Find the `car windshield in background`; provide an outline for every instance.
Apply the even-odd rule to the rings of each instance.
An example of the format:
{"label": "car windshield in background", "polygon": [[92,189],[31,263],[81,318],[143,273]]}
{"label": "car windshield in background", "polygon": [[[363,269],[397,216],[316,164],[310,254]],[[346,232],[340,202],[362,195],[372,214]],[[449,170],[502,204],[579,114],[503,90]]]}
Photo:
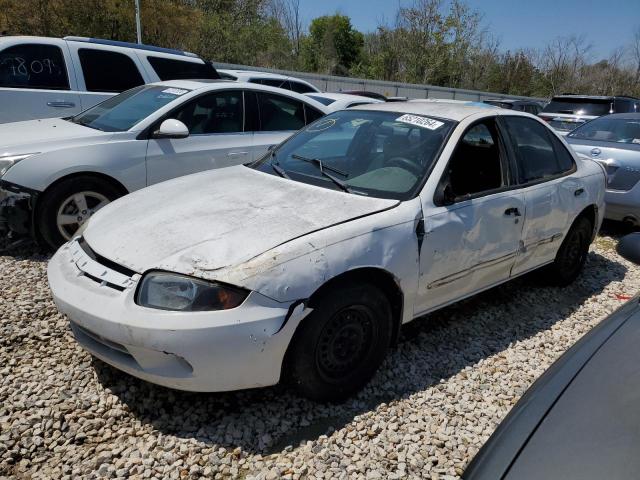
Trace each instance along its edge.
{"label": "car windshield in background", "polygon": [[333,99],[321,96],[311,95],[306,95],[309,97],[325,105],[326,106],[330,105],[336,101]]}
{"label": "car windshield in background", "polygon": [[72,118],[71,121],[78,124],[106,132],[117,132],[126,131],[156,111],[183,95],[189,92],[189,90],[155,85],[137,87],[109,99]]}
{"label": "car windshield in background", "polygon": [[563,98],[555,98],[546,106],[544,108],[541,113],[555,113],[579,115],[594,116],[602,116],[610,113],[613,101],[604,99],[602,100],[587,99]]}
{"label": "car windshield in background", "polygon": [[357,111],[342,111],[331,114],[311,124],[280,147],[257,162],[251,167],[273,175],[287,176],[292,180],[367,196],[404,200],[412,197],[424,178],[430,170],[455,122],[443,119],[410,114],[361,110]]}
{"label": "car windshield in background", "polygon": [[634,119],[626,118],[604,117],[595,119],[583,125],[569,134],[570,138],[611,142],[640,144],[640,116]]}

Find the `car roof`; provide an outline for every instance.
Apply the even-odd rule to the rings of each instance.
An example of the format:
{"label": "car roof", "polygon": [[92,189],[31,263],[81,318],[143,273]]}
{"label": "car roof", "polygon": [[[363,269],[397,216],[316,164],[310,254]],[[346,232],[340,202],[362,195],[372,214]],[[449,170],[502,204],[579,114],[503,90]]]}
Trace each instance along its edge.
{"label": "car roof", "polygon": [[[475,102],[468,102],[456,103],[444,101],[440,102],[430,101],[408,101],[409,102],[374,103],[352,107],[353,110],[365,110],[384,111],[420,115],[433,116],[456,121],[460,121],[472,115],[479,114],[487,115],[488,113],[497,114],[502,111],[498,108],[487,105],[481,106]],[[514,112],[511,114],[517,114],[521,112]]]}
{"label": "car roof", "polygon": [[616,96],[618,95],[610,96],[583,95],[575,94],[564,94],[562,95],[556,95],[552,97],[552,100],[559,99],[564,99],[587,100],[612,100],[617,98],[620,99],[627,99],[640,100],[636,97],[626,96]]}
{"label": "car roof", "polygon": [[278,79],[289,79],[293,77],[290,77],[285,75],[274,73],[258,71],[246,70],[238,70],[222,69],[218,69],[219,72],[227,73],[232,75],[239,76],[246,76],[267,78]]}
{"label": "car roof", "polygon": [[65,36],[62,40],[77,42],[97,44],[101,45],[114,46],[139,50],[151,51],[170,54],[185,56],[196,58],[200,58],[199,56],[193,53],[176,49],[172,49],[150,45],[128,42],[96,38],[75,36]]}
{"label": "car roof", "polygon": [[383,103],[381,100],[374,99],[369,97],[364,97],[362,96],[343,93],[316,92],[308,92],[303,95],[308,96],[317,96],[330,99],[337,100],[348,100],[360,102]]}
{"label": "car roof", "polygon": [[640,120],[640,112],[629,112],[625,113],[621,113],[611,114],[604,116],[598,118],[604,118],[611,119],[609,118],[619,119]]}

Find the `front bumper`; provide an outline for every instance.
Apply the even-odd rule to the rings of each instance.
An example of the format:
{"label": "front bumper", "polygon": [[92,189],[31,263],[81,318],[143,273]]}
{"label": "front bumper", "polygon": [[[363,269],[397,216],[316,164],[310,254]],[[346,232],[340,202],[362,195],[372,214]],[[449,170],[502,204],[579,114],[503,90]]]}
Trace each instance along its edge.
{"label": "front bumper", "polygon": [[54,300],[60,311],[68,316],[76,340],[90,353],[115,367],[141,379],[175,389],[194,391],[225,391],[274,385],[279,381],[285,352],[297,325],[311,311],[300,304],[297,308],[289,309],[290,304],[282,304],[253,291],[241,306],[231,310],[210,312],[175,312],[146,308],[135,304],[134,295],[141,275],[135,274],[127,278],[90,258],[75,240],[60,248],[48,265],[48,277]]}
{"label": "front bumper", "polygon": [[4,235],[9,234],[13,236],[25,236],[33,233],[35,203],[40,192],[8,182],[0,180],[0,234]]}

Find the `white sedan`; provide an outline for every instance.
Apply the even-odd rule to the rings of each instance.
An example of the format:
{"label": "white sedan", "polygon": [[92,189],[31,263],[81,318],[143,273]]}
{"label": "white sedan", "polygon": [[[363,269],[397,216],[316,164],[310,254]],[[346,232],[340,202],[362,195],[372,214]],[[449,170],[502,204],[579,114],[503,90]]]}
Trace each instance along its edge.
{"label": "white sedan", "polygon": [[558,135],[533,115],[500,109],[439,103],[395,103],[363,106],[336,112],[316,121],[253,164],[186,176],[128,195],[96,213],[82,233],[54,254],[47,271],[55,303],[68,316],[77,341],[93,355],[134,376],[173,388],[197,391],[219,391],[268,386],[286,378],[305,395],[318,400],[339,400],[354,393],[370,379],[397,338],[401,324],[545,265],[549,280],[564,286],[579,275],[604,212],[605,175],[598,163],[577,158]]}
{"label": "white sedan", "polygon": [[280,143],[300,128],[323,116],[328,110],[323,104],[293,92],[260,85],[223,81],[185,81],[155,83],[136,87],[110,99],[74,117],[36,120],[0,125],[0,231],[10,231],[13,236],[30,235],[54,248],[69,240],[78,228],[95,212],[114,199],[146,186],[191,173],[250,162],[259,158],[269,147]]}
{"label": "white sedan", "polygon": [[331,112],[362,105],[377,103],[386,103],[381,100],[371,98],[362,96],[342,93],[307,93],[304,95],[325,105]]}

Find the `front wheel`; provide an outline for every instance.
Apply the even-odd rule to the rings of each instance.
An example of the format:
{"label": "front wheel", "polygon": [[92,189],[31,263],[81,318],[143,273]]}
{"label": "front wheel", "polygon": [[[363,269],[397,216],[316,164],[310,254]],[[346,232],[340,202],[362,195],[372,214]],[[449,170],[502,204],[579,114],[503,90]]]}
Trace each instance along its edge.
{"label": "front wheel", "polygon": [[318,307],[307,317],[294,337],[288,364],[290,379],[301,394],[311,399],[319,401],[342,401],[361,389],[371,378],[383,360],[390,344],[392,333],[392,318],[391,307],[385,294],[376,287],[369,285],[360,285],[334,289],[325,293],[315,303]]}
{"label": "front wheel", "polygon": [[589,245],[593,234],[593,227],[590,221],[583,217],[576,220],[567,234],[560,247],[553,263],[546,269],[545,274],[548,283],[559,286],[566,286],[573,282],[581,272],[588,256]]}
{"label": "front wheel", "polygon": [[121,195],[117,188],[102,179],[87,176],[70,178],[62,181],[43,194],[40,202],[42,206],[39,210],[36,221],[39,233],[48,246],[55,250],[72,238],[78,229],[97,211]]}

